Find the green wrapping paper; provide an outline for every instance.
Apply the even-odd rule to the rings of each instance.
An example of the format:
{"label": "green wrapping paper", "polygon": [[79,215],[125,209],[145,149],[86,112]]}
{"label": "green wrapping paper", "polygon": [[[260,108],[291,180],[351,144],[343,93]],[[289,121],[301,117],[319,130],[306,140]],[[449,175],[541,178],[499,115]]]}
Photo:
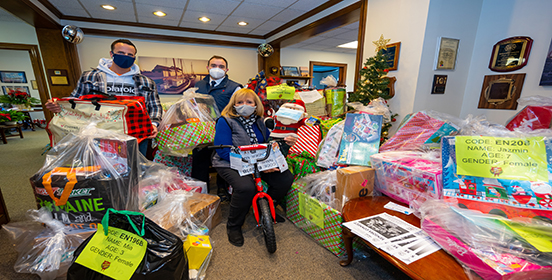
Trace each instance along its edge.
{"label": "green wrapping paper", "polygon": [[196,146],[200,144],[210,143],[214,141],[215,129],[215,122],[208,122],[189,123],[181,126],[174,127],[161,131],[158,135],[156,139],[159,149],[167,154],[175,156],[185,156]]}
{"label": "green wrapping paper", "polygon": [[315,164],[316,162],[315,158],[306,151],[304,151],[300,154],[290,154],[286,159],[289,169],[294,175],[294,179],[295,181],[309,174],[315,173],[320,171],[320,168]]}

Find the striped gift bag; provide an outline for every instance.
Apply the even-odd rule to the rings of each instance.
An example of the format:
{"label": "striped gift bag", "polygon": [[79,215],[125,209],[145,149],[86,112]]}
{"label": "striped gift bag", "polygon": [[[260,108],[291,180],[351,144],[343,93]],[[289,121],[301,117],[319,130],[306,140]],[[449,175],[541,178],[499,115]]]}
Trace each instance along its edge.
{"label": "striped gift bag", "polygon": [[290,149],[290,153],[295,154],[300,154],[304,151],[306,151],[313,157],[315,157],[318,150],[319,145],[322,139],[322,133],[319,125],[310,126],[306,125],[302,125],[298,130],[298,139],[295,145]]}

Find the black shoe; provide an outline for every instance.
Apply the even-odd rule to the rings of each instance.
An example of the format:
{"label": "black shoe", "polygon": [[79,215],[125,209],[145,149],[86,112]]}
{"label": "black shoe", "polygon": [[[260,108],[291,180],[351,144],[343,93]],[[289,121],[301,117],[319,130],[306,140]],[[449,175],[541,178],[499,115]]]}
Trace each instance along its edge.
{"label": "black shoe", "polygon": [[276,218],[276,222],[279,223],[283,223],[287,220],[285,218],[277,213],[275,214]]}
{"label": "black shoe", "polygon": [[241,228],[235,229],[228,229],[227,227],[227,233],[229,242],[233,245],[239,247],[243,246],[244,242],[244,240]]}

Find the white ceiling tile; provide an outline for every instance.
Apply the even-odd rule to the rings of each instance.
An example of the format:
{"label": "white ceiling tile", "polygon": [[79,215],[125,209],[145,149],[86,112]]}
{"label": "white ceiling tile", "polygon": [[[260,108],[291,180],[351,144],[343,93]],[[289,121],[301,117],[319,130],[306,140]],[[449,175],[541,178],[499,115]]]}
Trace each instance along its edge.
{"label": "white ceiling tile", "polygon": [[217,14],[205,12],[189,10],[190,9],[186,10],[183,18],[182,19],[183,22],[198,23],[200,24],[203,23],[198,20],[199,18],[204,16],[209,18],[212,20],[204,24],[214,25],[213,24],[217,26],[223,22],[227,17],[227,15]]}
{"label": "white ceiling tile", "polygon": [[[239,27],[244,27],[244,31],[246,27],[247,31],[248,32],[256,28],[265,21],[263,21],[263,20],[245,17],[231,16],[229,16],[221,25],[221,26],[234,27],[241,28]],[[249,24],[246,26],[239,26],[237,23],[241,21],[245,21]],[[242,33],[244,32],[239,32]]]}
{"label": "white ceiling tile", "polygon": [[340,28],[338,28],[316,35],[318,36],[326,38],[329,38],[337,36],[340,34],[344,33],[342,32],[347,32],[351,31],[349,29],[345,30],[344,30]]}
{"label": "white ceiling tile", "polygon": [[304,14],[306,12],[305,11],[290,9],[285,9],[280,12],[270,19],[273,20],[287,22],[288,22]]}
{"label": "white ceiling tile", "polygon": [[53,5],[64,15],[74,16],[85,17],[89,17],[88,13],[86,11],[83,7],[78,1],[58,0],[49,0],[49,2]]}
{"label": "white ceiling tile", "polygon": [[[177,25],[181,19],[184,9],[182,8],[169,8],[156,5],[137,4],[136,9],[138,16],[139,22],[144,18],[153,18],[153,19],[157,18],[167,22],[167,25]],[[163,17],[158,17],[152,13],[156,11],[161,11],[167,14]]]}
{"label": "white ceiling tile", "polygon": [[272,6],[252,4],[250,3],[243,3],[230,15],[235,16],[239,16],[255,18],[260,19],[265,19],[263,20],[269,19],[284,9],[284,8]]}
{"label": "white ceiling tile", "polygon": [[174,26],[174,27],[178,26],[179,21],[177,20],[169,20],[165,18],[162,18],[154,16],[155,17],[139,17],[139,23],[143,23],[160,25],[169,26]]}
{"label": "white ceiling tile", "polygon": [[334,38],[347,40],[352,41],[358,40],[358,30],[350,30],[352,31],[345,32],[334,37]]}
{"label": "white ceiling tile", "polygon": [[210,30],[215,30],[218,26],[218,24],[214,24],[204,23],[198,21],[197,23],[195,22],[188,22],[182,21],[179,26],[181,27],[188,28],[192,28]]}
{"label": "white ceiling tile", "polygon": [[355,22],[351,24],[344,26],[342,26],[342,28],[354,30],[358,30],[359,24],[358,20],[357,22]]}
{"label": "white ceiling tile", "polygon": [[80,0],[80,1],[93,18],[105,19],[123,21],[127,21],[136,22],[136,16],[135,18],[133,3],[129,2],[117,0],[111,0],[100,3],[109,4],[114,6],[118,9],[111,11],[102,8],[97,0]]}
{"label": "white ceiling tile", "polygon": [[230,26],[221,26],[216,29],[216,31],[232,32],[237,33],[241,33],[246,34],[252,30],[253,29],[246,26],[244,27],[240,27],[236,25],[236,27]]}
{"label": "white ceiling tile", "polygon": [[301,42],[302,43],[305,45],[309,45],[320,41],[325,39],[326,38],[318,37],[312,37],[308,39]]}
{"label": "white ceiling tile", "polygon": [[326,39],[320,41],[316,43],[316,44],[328,47],[336,47],[339,45],[344,44],[349,42],[349,41],[341,39],[330,38],[326,38]]}
{"label": "white ceiling tile", "polygon": [[148,0],[134,0],[137,6],[141,4],[153,4],[158,5],[163,7],[176,8],[183,8],[187,5],[187,0],[154,0],[156,1]]}
{"label": "white ceiling tile", "polygon": [[328,1],[326,0],[300,0],[291,6],[289,8],[298,10],[309,11],[317,7],[326,2]]}
{"label": "white ceiling tile", "polygon": [[269,30],[271,31],[285,24],[285,22],[283,22],[270,20],[268,21],[267,21],[258,26],[258,29],[265,30]]}
{"label": "white ceiling tile", "polygon": [[187,9],[196,11],[207,12],[211,12],[217,14],[228,14],[234,10],[242,1],[219,0],[189,0],[188,4]]}
{"label": "white ceiling tile", "polygon": [[272,31],[270,30],[255,29],[251,31],[247,34],[255,35],[259,35],[263,36]]}
{"label": "white ceiling tile", "polygon": [[327,48],[327,46],[324,46],[316,44],[312,44],[308,45],[301,47],[305,49],[318,50],[322,50]]}
{"label": "white ceiling tile", "polygon": [[243,0],[244,3],[253,3],[263,5],[275,6],[280,7],[284,7],[284,8],[288,7],[296,2],[298,2],[298,0]]}

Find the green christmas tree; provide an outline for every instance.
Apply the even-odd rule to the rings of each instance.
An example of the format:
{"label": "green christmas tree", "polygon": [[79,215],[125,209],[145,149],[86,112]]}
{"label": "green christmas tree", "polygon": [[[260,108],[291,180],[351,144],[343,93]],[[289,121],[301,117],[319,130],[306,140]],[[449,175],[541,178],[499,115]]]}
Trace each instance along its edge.
{"label": "green christmas tree", "polygon": [[[387,75],[388,69],[387,59],[383,52],[383,48],[380,47],[375,56],[367,59],[363,67],[360,71],[360,79],[357,83],[357,89],[354,93],[350,95],[349,100],[351,102],[360,102],[364,105],[368,105],[371,101],[380,97],[386,101],[392,98],[390,94],[388,86],[390,80],[384,77]],[[397,114],[391,114],[391,120],[383,123],[382,128],[381,143],[384,143],[388,138],[388,132],[392,125],[392,123],[396,121]]]}

